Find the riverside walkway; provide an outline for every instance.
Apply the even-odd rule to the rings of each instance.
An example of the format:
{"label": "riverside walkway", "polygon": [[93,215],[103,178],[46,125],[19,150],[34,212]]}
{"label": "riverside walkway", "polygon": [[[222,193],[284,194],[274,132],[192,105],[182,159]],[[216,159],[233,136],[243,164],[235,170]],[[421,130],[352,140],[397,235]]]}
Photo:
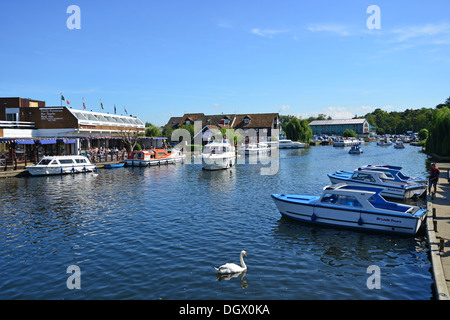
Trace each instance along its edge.
{"label": "riverside walkway", "polygon": [[438,163],[436,164],[440,171],[440,177],[438,182],[436,196],[432,201],[428,195],[428,204],[427,231],[430,249],[431,260],[432,264],[437,299],[442,300],[450,300],[449,292],[450,290],[450,184],[448,178],[448,173],[450,169],[450,163]]}

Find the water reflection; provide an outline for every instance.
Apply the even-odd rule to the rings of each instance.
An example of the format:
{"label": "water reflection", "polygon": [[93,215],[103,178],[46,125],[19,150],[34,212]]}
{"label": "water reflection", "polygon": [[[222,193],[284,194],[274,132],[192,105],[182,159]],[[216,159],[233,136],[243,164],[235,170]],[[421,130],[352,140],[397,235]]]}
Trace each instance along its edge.
{"label": "water reflection", "polygon": [[234,278],[239,278],[240,282],[240,285],[241,289],[246,289],[248,286],[247,280],[245,279],[244,278],[246,274],[246,271],[244,271],[240,273],[227,274],[223,274],[217,273],[216,276],[216,280],[220,281],[219,282],[223,280],[230,280]]}

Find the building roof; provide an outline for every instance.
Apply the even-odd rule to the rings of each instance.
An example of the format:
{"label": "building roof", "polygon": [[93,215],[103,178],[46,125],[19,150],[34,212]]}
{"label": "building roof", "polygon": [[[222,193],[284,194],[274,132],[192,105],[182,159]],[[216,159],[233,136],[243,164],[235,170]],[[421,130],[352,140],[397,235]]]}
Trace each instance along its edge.
{"label": "building roof", "polygon": [[[200,113],[193,113],[191,114],[184,114],[183,117],[171,117],[166,125],[175,128],[182,126],[188,120],[192,122],[197,121],[201,121],[203,126],[207,126],[230,127],[235,129],[258,128],[271,128],[274,123],[274,119],[279,117],[278,113],[245,114],[229,114],[207,115]],[[221,121],[226,119],[228,120],[228,125]],[[246,117],[250,120],[247,124],[245,121]]]}
{"label": "building roof", "polygon": [[362,124],[367,120],[365,119],[342,119],[340,120],[315,120],[309,123],[309,126],[314,126],[335,125],[347,125],[358,124]]}
{"label": "building roof", "polygon": [[[144,124],[141,120],[136,117],[126,116],[96,112],[81,110],[73,109],[67,108],[78,120],[80,124],[91,125],[104,125],[122,127],[128,127],[145,128]],[[47,110],[51,108],[46,108]]]}

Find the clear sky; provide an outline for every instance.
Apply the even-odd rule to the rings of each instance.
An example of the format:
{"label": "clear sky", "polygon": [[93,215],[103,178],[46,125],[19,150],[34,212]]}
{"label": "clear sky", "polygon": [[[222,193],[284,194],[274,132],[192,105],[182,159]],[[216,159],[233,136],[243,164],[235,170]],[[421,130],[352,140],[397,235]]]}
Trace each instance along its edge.
{"label": "clear sky", "polygon": [[[76,0],[0,1],[0,95],[45,100],[48,106],[59,105],[61,91],[73,108],[82,109],[83,97],[88,110],[100,111],[100,98],[106,111],[112,113],[115,104],[120,115],[126,106],[128,113],[157,125],[164,125],[171,116],[180,116],[186,113],[202,112],[206,114],[276,112],[306,117],[323,113],[339,119],[365,114],[377,108],[402,111],[408,108],[434,107],[450,97],[450,0],[421,1],[381,0],[314,1],[290,0],[164,0],[94,1]],[[380,29],[368,29],[367,21],[372,15],[366,11],[371,4],[380,8]],[[70,4],[80,7],[80,29],[68,29],[67,20],[72,21],[72,11],[66,12]]]}

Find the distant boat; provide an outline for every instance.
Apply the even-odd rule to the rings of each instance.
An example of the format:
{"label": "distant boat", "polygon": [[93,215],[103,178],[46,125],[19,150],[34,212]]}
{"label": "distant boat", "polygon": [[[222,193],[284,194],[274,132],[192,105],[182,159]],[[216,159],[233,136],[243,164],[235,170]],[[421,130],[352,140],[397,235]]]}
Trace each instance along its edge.
{"label": "distant boat", "polygon": [[401,149],[405,148],[403,141],[400,139],[398,139],[395,141],[394,148]]}
{"label": "distant boat", "polygon": [[363,151],[359,145],[355,145],[354,147],[353,145],[349,151],[349,154],[359,154],[363,153]]}
{"label": "distant boat", "polygon": [[333,144],[334,147],[345,147],[349,146],[360,145],[361,142],[359,140],[353,139],[339,139],[333,142]]}
{"label": "distant boat", "polygon": [[392,145],[392,141],[390,139],[386,138],[381,138],[377,141],[377,145],[382,146],[388,146]]}
{"label": "distant boat", "polygon": [[202,158],[202,168],[205,170],[214,170],[229,169],[235,165],[236,158],[234,146],[232,146],[225,138],[224,141],[214,141],[207,144],[204,148],[201,156]]}
{"label": "distant boat", "polygon": [[284,149],[299,148],[303,148],[305,147],[305,143],[303,143],[295,141],[294,142],[291,140],[288,139],[278,140],[278,145],[279,149]]}
{"label": "distant boat", "polygon": [[36,165],[30,166],[25,167],[31,175],[51,175],[66,174],[88,172],[92,172],[97,170],[97,167],[89,161],[87,157],[79,155],[78,156],[74,155],[75,156],[50,156],[42,157],[40,161]]}
{"label": "distant boat", "polygon": [[302,222],[340,227],[354,228],[358,230],[387,232],[412,236],[417,233],[426,217],[428,209],[386,201],[381,195],[383,188],[340,184],[325,187],[321,196],[286,194],[272,194],[273,199],[281,215]]}

